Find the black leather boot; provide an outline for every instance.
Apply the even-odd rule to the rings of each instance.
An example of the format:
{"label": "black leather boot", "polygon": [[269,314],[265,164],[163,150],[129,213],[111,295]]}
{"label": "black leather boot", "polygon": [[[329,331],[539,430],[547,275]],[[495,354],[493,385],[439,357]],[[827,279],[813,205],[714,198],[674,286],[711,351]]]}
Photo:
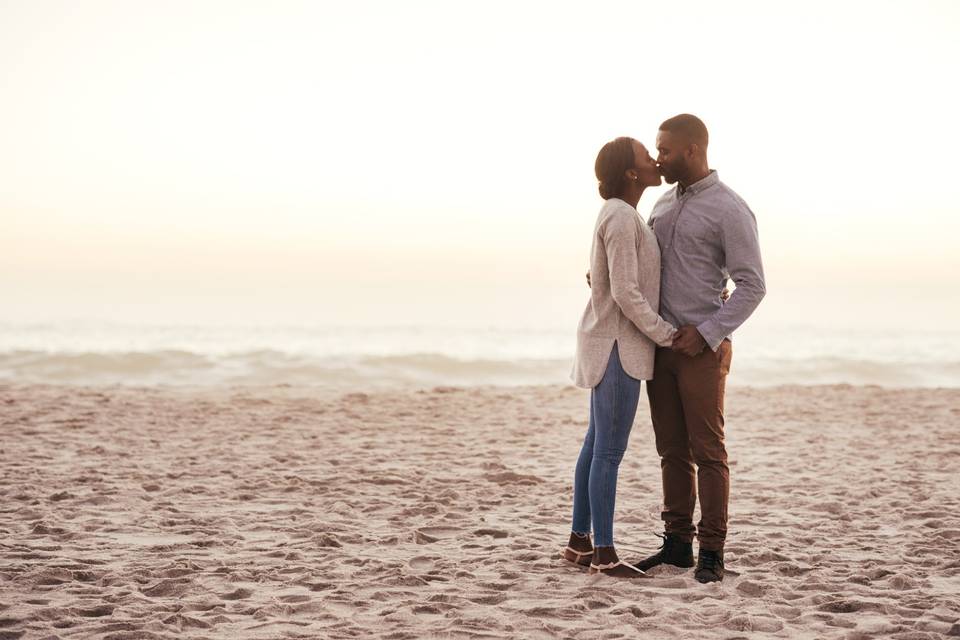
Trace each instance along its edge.
{"label": "black leather boot", "polygon": [[705,583],[722,581],[725,573],[723,555],[723,550],[715,551],[700,549],[698,557],[697,565],[694,576],[698,582]]}
{"label": "black leather boot", "polygon": [[669,534],[662,535],[658,534],[664,540],[658,553],[637,562],[633,564],[643,572],[661,564],[667,564],[684,568],[694,567],[694,561],[691,542],[683,542]]}

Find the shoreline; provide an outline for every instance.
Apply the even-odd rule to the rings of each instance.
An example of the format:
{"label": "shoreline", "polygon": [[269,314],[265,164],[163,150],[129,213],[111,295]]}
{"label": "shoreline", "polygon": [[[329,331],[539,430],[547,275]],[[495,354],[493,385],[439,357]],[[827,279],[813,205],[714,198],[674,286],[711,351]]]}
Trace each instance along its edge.
{"label": "shoreline", "polygon": [[[545,382],[541,384],[452,384],[448,385],[426,384],[395,384],[362,390],[325,384],[281,383],[270,384],[221,382],[208,384],[166,383],[144,384],[48,382],[16,382],[0,379],[0,392],[17,390],[52,389],[83,391],[120,391],[151,390],[175,393],[196,393],[232,391],[245,391],[290,393],[296,391],[322,392],[323,396],[362,393],[368,395],[445,392],[471,392],[514,391],[520,393],[538,390],[568,390],[589,392],[570,383]],[[828,390],[866,389],[873,390],[960,393],[960,386],[903,385],[893,386],[872,383],[866,384],[845,382],[800,384],[790,383],[766,385],[728,383],[726,387],[727,393],[754,392],[776,392],[799,391],[815,389]]]}

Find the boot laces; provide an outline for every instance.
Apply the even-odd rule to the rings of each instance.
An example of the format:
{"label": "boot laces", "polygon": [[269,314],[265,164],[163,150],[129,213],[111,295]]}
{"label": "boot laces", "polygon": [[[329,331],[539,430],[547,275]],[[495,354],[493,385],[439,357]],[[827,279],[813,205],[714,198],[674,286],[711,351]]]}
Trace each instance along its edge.
{"label": "boot laces", "polygon": [[672,549],[673,546],[679,542],[676,538],[666,534],[655,533],[655,535],[662,539],[662,543],[659,548],[663,550],[664,553],[669,553]]}
{"label": "boot laces", "polygon": [[667,545],[667,543],[669,539],[667,535],[658,533],[653,534],[660,538],[662,542],[659,548],[664,549]]}

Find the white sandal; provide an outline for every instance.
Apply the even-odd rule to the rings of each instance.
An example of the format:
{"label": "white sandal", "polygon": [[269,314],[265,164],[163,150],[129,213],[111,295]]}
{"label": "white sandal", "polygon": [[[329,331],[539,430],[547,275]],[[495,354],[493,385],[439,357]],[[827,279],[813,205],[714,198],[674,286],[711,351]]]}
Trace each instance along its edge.
{"label": "white sandal", "polygon": [[[592,558],[594,552],[592,549],[588,551],[578,551],[568,546],[560,549],[560,558],[581,566],[587,566],[591,564]],[[571,555],[576,557],[570,557]]]}
{"label": "white sandal", "polygon": [[620,566],[626,567],[635,572],[641,576],[646,575],[646,573],[632,565],[619,560],[617,562],[598,565],[591,563],[589,567],[589,571],[591,574],[602,573],[612,570]]}

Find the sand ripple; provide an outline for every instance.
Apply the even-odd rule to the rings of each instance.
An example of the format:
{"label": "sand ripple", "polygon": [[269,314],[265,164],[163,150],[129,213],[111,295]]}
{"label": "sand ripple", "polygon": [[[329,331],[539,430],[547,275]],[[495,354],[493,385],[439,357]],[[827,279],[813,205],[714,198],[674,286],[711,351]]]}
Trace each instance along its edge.
{"label": "sand ripple", "polygon": [[[571,474],[586,422],[587,394],[570,388],[483,389],[337,395],[322,390],[293,387],[198,390],[10,386],[0,387],[0,640],[8,638],[533,638],[931,638],[960,636],[960,391],[835,387],[732,390],[727,403],[732,472],[731,534],[726,551],[731,574],[723,584],[698,585],[690,572],[662,566],[646,579],[624,583],[593,575],[555,558],[568,530]],[[621,471],[617,537],[623,555],[630,558],[656,549],[659,529],[659,467],[643,406]]]}

